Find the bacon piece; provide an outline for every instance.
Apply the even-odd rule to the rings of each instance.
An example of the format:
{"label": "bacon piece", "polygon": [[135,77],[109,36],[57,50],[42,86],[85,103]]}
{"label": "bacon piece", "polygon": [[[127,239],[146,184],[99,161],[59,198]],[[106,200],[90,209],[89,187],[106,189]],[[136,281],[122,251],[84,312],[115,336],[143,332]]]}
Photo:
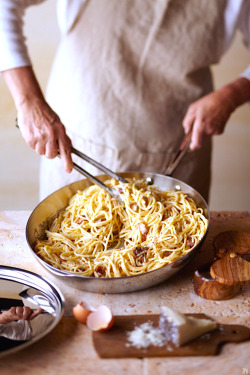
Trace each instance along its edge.
{"label": "bacon piece", "polygon": [[136,212],[138,212],[138,208],[139,208],[137,204],[136,203],[132,203],[134,204],[131,204],[131,209]]}
{"label": "bacon piece", "polygon": [[170,256],[172,252],[170,251],[164,251],[163,256],[164,258],[169,256],[169,254]]}
{"label": "bacon piece", "polygon": [[195,244],[195,243],[189,236],[186,241],[187,247],[188,245],[191,249]]}
{"label": "bacon piece", "polygon": [[140,246],[136,247],[133,251],[133,252],[136,258],[136,263],[137,265],[141,265],[143,263],[147,260],[147,252],[149,248],[150,247],[141,247]]}
{"label": "bacon piece", "polygon": [[98,277],[101,277],[105,275],[105,271],[104,267],[103,267],[99,265],[99,267],[98,265],[95,269],[96,274],[97,272]]}
{"label": "bacon piece", "polygon": [[98,223],[104,221],[102,218],[99,218],[95,220],[95,223]]}
{"label": "bacon piece", "polygon": [[80,219],[78,219],[77,224],[79,224],[79,225],[83,223],[84,219],[82,218]]}
{"label": "bacon piece", "polygon": [[142,235],[142,238],[143,242],[146,241],[148,232],[149,232],[149,228],[142,222],[141,221],[138,225],[138,227]]}

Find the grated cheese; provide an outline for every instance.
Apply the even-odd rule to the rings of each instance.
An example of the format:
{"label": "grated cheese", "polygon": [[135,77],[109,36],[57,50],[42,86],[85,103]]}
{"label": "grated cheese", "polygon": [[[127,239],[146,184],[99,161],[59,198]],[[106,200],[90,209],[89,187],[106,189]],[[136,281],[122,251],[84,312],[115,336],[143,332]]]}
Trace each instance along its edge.
{"label": "grated cheese", "polygon": [[135,327],[134,331],[127,332],[129,344],[126,345],[129,346],[133,346],[139,349],[149,347],[150,345],[155,346],[164,346],[166,342],[166,339],[162,334],[159,328],[154,328],[152,322],[147,322]]}

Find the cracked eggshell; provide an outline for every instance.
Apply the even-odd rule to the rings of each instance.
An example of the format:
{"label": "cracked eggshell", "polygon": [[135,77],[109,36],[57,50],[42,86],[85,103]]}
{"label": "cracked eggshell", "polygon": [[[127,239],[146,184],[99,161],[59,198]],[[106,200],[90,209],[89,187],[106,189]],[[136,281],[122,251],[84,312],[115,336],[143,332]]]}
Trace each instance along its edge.
{"label": "cracked eggshell", "polygon": [[83,324],[86,324],[87,318],[93,311],[93,309],[85,302],[80,302],[80,303],[73,307],[73,314],[76,320]]}
{"label": "cracked eggshell", "polygon": [[114,320],[113,315],[110,309],[105,305],[101,305],[97,310],[93,312],[88,315],[86,323],[89,329],[100,332],[109,330],[113,325],[114,324]]}

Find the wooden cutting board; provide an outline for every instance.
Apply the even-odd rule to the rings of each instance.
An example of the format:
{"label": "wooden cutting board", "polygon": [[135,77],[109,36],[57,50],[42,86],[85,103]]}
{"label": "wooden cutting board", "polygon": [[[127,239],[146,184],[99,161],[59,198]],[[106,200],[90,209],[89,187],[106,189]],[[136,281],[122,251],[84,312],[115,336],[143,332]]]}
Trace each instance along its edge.
{"label": "wooden cutting board", "polygon": [[[250,339],[250,329],[247,327],[239,325],[227,325],[219,324],[217,329],[198,338],[181,347],[177,347],[171,343],[167,343],[167,345],[162,347],[153,346],[147,347],[149,348],[138,349],[132,346],[128,346],[127,335],[127,331],[132,331],[135,327],[147,322],[152,322],[155,327],[158,327],[159,315],[129,315],[125,316],[115,316],[115,321],[114,325],[109,331],[103,332],[92,332],[93,343],[96,351],[101,358],[155,357],[172,356],[206,356],[218,354],[220,348],[223,343],[233,342],[235,343],[245,341]],[[186,315],[202,318],[210,319],[209,317],[203,314],[188,314]]]}

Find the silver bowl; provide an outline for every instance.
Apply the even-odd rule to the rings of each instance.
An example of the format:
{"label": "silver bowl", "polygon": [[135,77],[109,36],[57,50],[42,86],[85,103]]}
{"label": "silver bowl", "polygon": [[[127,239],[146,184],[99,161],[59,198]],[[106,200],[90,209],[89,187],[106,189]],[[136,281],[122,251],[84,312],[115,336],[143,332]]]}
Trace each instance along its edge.
{"label": "silver bowl", "polygon": [[[79,190],[82,190],[93,184],[89,180],[84,179],[68,185],[54,192],[41,202],[32,212],[28,220],[26,228],[26,238],[32,254],[38,262],[57,278],[64,281],[69,285],[74,288],[91,292],[104,293],[119,293],[130,292],[145,289],[155,285],[169,278],[176,273],[190,261],[201,246],[207,234],[208,229],[199,243],[186,254],[177,260],[158,269],[142,274],[131,276],[111,278],[97,278],[73,274],[67,271],[59,270],[42,260],[34,251],[34,245],[38,238],[45,238],[45,230],[49,225],[58,215],[60,211],[66,208],[71,197]],[[146,179],[156,185],[162,190],[171,189],[177,191],[181,190],[193,198],[198,207],[202,208],[204,216],[208,219],[208,225],[210,221],[209,210],[207,204],[201,195],[194,189],[181,181],[168,176],[150,173],[128,172],[118,174],[125,178]],[[102,182],[110,177],[106,175],[97,176]]]}

